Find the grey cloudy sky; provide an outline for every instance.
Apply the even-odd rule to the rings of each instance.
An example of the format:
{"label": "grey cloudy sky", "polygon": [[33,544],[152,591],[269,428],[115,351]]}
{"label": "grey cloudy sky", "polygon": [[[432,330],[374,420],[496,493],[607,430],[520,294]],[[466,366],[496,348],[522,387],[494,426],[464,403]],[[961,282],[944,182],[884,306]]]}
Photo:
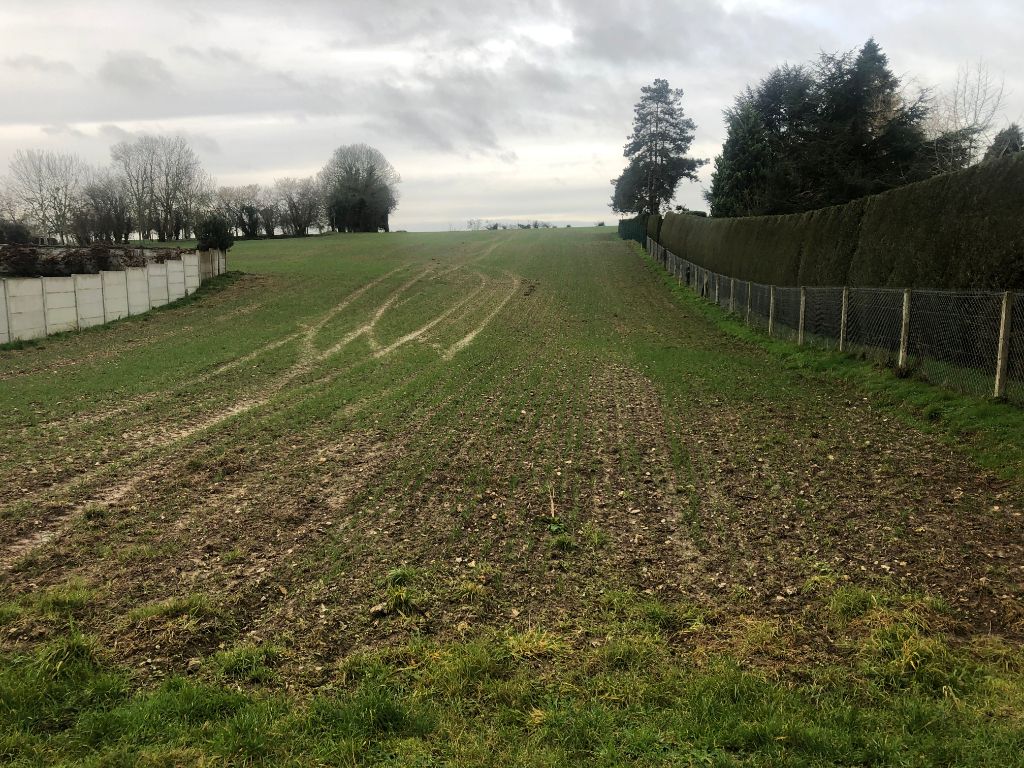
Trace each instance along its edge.
{"label": "grey cloudy sky", "polygon": [[[407,229],[446,229],[471,217],[582,223],[616,218],[609,211],[610,181],[623,167],[622,149],[640,87],[661,76],[685,90],[684,107],[698,124],[693,154],[713,159],[725,137],[721,111],[741,88],[781,62],[804,62],[822,51],[850,50],[875,35],[898,75],[935,88],[951,84],[959,65],[982,58],[1006,82],[1005,122],[1024,115],[1024,78],[1020,50],[1024,5],[1018,0],[965,3],[921,0],[838,2],[799,0],[566,0],[562,2],[455,0],[436,5],[410,0],[174,0],[74,0],[5,0],[0,7],[0,174],[17,148],[73,150],[92,162],[105,162],[111,143],[139,132],[173,132],[187,135],[220,184],[260,182],[318,171],[337,145],[366,141],[382,150],[403,176],[402,200],[393,224]],[[683,184],[676,199],[699,209],[710,166],[699,184]]]}

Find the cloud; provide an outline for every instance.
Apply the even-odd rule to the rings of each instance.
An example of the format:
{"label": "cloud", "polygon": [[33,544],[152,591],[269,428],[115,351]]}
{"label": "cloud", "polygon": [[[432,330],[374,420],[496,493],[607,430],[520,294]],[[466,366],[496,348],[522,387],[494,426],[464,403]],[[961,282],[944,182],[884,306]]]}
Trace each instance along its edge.
{"label": "cloud", "polygon": [[173,84],[174,78],[164,63],[160,60],[141,52],[124,51],[110,54],[99,68],[98,74],[101,82],[134,92],[150,91],[154,89],[162,89]]}
{"label": "cloud", "polygon": [[22,55],[6,58],[5,63],[13,69],[34,71],[44,74],[62,74],[69,75],[77,72],[74,66],[65,61],[45,58],[34,54],[22,54]]}

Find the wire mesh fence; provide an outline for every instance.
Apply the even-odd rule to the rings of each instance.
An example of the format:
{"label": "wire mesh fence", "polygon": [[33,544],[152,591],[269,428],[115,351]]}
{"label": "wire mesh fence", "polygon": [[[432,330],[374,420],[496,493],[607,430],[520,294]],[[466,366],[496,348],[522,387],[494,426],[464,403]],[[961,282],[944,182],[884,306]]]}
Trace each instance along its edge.
{"label": "wire mesh fence", "polygon": [[827,349],[837,349],[839,339],[843,329],[843,312],[844,292],[843,288],[823,287],[807,287],[805,291],[804,340],[806,344]]}
{"label": "wire mesh fence", "polygon": [[932,382],[950,388],[972,392],[991,390],[998,352],[1003,293],[973,292],[956,293],[933,291],[912,291],[910,304],[909,367],[917,370]]}
{"label": "wire mesh fence", "polygon": [[757,283],[753,283],[750,288],[751,294],[751,310],[748,323],[754,327],[767,330],[768,326],[771,306],[771,287],[767,285]]}
{"label": "wire mesh fence", "polygon": [[787,340],[796,340],[799,334],[800,320],[800,289],[792,287],[774,287],[775,301],[772,336]]}
{"label": "wire mesh fence", "polygon": [[901,336],[904,292],[898,289],[850,288],[849,293],[845,348],[852,351],[858,351],[863,355],[891,365],[897,365]]}
{"label": "wire mesh fence", "polygon": [[771,332],[771,336],[825,349],[846,351],[898,368],[941,386],[970,394],[1001,397],[1024,406],[1024,294],[975,291],[957,292],[882,288],[798,287],[772,286],[737,280],[696,265],[649,241],[648,250],[678,281],[753,327]]}

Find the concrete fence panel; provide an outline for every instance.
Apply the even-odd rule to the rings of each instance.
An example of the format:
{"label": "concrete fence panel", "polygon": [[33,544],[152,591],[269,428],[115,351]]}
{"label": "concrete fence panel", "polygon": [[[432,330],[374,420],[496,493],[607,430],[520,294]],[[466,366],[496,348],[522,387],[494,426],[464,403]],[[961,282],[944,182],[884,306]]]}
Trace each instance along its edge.
{"label": "concrete fence panel", "polygon": [[182,262],[184,270],[185,286],[186,293],[190,295],[196,291],[201,285],[200,267],[198,254],[194,253],[186,253],[182,255]]}
{"label": "concrete fence panel", "polygon": [[78,321],[79,329],[104,324],[103,286],[101,276],[97,275],[73,275],[77,299]]}
{"label": "concrete fence panel", "polygon": [[146,266],[148,280],[151,306],[156,307],[163,306],[169,302],[167,271],[166,264],[159,264],[151,263]]}
{"label": "concrete fence panel", "polygon": [[0,344],[7,343],[11,341],[8,324],[8,317],[6,295],[6,281],[0,278]]}
{"label": "concrete fence panel", "polygon": [[214,255],[212,251],[200,251],[198,254],[200,262],[200,277],[203,282],[214,277]]}
{"label": "concrete fence panel", "polygon": [[122,271],[101,271],[100,273],[103,289],[104,311],[105,322],[123,318],[129,316],[128,292],[126,274]]}
{"label": "concrete fence panel", "polygon": [[9,332],[11,340],[28,340],[46,336],[45,307],[42,280],[38,278],[6,279]]}
{"label": "concrete fence panel", "polygon": [[222,250],[218,250],[214,252],[216,253],[218,267],[217,268],[217,273],[218,275],[226,273],[226,252]]}
{"label": "concrete fence panel", "polygon": [[136,315],[146,312],[151,309],[147,271],[143,266],[125,269],[128,309],[129,315]]}
{"label": "concrete fence panel", "polygon": [[50,334],[73,330],[78,327],[77,305],[74,277],[43,277],[42,281],[45,307],[46,333]]}
{"label": "concrete fence panel", "polygon": [[187,296],[184,266],[182,260],[167,260],[164,265],[166,269],[169,301],[174,301]]}

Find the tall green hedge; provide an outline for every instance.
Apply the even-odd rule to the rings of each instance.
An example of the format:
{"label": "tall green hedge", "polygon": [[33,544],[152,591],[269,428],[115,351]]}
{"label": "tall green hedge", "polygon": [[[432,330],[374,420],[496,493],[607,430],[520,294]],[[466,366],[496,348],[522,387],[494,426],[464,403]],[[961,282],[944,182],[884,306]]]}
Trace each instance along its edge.
{"label": "tall green hedge", "polygon": [[784,216],[709,219],[669,212],[661,223],[659,241],[671,252],[710,269],[744,280],[781,285],[840,285],[962,289],[1024,289],[1024,153],[1017,154],[839,206]]}

